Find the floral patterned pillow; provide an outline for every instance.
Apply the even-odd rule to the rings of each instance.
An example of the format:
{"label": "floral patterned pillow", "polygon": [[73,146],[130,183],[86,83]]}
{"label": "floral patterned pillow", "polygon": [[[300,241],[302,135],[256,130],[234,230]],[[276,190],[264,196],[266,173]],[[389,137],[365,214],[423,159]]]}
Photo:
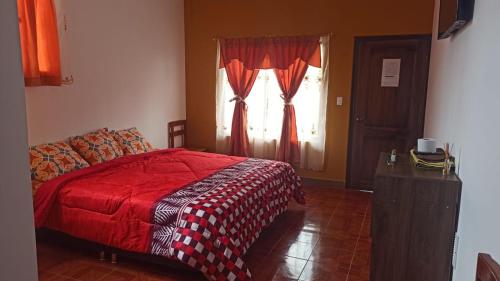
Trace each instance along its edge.
{"label": "floral patterned pillow", "polygon": [[107,129],[102,129],[86,134],[82,136],[71,137],[69,141],[71,146],[89,163],[93,165],[117,158],[123,156],[123,152],[119,145],[112,136],[110,132],[107,131]]}
{"label": "floral patterned pillow", "polygon": [[36,194],[36,193],[40,187],[44,182],[36,180],[32,180],[32,192],[33,198]]}
{"label": "floral patterned pillow", "polygon": [[38,181],[45,182],[63,174],[89,166],[89,164],[65,142],[57,142],[53,143],[31,146],[30,151],[31,178]]}
{"label": "floral patterned pillow", "polygon": [[115,131],[112,131],[113,136],[120,146],[125,154],[126,155],[130,155],[148,152],[154,150],[153,147],[135,127],[133,128]]}

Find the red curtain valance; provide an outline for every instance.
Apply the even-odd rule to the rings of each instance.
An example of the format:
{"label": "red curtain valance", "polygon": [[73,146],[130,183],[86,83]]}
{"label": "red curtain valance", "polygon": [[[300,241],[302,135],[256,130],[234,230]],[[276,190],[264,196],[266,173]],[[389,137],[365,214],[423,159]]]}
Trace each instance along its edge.
{"label": "red curtain valance", "polygon": [[321,67],[321,61],[320,36],[295,36],[293,37],[269,37],[247,38],[226,38],[220,40],[220,60],[219,67],[224,68],[232,62],[236,60],[243,64],[246,69],[287,69],[298,60],[305,62],[309,65],[316,67]]}

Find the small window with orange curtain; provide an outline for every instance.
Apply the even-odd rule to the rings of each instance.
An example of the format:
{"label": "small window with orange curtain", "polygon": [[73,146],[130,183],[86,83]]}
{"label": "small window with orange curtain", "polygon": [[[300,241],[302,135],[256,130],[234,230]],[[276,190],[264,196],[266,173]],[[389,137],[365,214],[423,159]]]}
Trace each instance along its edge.
{"label": "small window with orange curtain", "polygon": [[61,86],[61,69],[59,40],[55,7],[52,0],[17,0],[18,8],[19,25],[24,77],[26,86]]}

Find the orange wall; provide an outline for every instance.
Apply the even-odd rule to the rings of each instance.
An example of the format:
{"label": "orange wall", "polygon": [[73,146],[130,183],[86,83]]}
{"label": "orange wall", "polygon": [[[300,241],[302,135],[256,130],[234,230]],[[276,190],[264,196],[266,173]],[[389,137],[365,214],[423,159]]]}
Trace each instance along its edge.
{"label": "orange wall", "polygon": [[[325,172],[314,172],[300,171],[300,175],[321,179],[326,179],[341,182],[345,181],[348,139],[354,36],[373,35],[416,34],[431,33],[433,18],[433,0],[254,0],[185,0],[186,64],[186,97],[189,144],[193,146],[202,146],[214,151],[216,134],[215,91],[216,43],[213,37],[233,37],[275,35],[299,35],[333,33],[333,38],[330,50],[330,84],[327,113],[327,131]],[[340,107],[335,105],[337,96],[344,97],[344,105]]]}

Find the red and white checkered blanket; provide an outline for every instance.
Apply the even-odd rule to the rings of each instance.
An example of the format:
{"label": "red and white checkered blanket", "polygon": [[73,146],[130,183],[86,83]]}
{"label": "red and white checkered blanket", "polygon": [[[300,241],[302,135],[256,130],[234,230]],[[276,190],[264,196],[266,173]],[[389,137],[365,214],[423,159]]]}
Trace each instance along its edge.
{"label": "red and white checkered blanket", "polygon": [[251,280],[251,273],[241,258],[259,236],[263,229],[271,223],[280,214],[286,211],[289,199],[292,195],[300,203],[304,203],[300,179],[289,164],[275,161],[252,159],[246,160],[221,170],[212,175],[160,200],[154,207],[154,227],[152,233],[151,253],[176,259],[202,272],[210,280]]}

